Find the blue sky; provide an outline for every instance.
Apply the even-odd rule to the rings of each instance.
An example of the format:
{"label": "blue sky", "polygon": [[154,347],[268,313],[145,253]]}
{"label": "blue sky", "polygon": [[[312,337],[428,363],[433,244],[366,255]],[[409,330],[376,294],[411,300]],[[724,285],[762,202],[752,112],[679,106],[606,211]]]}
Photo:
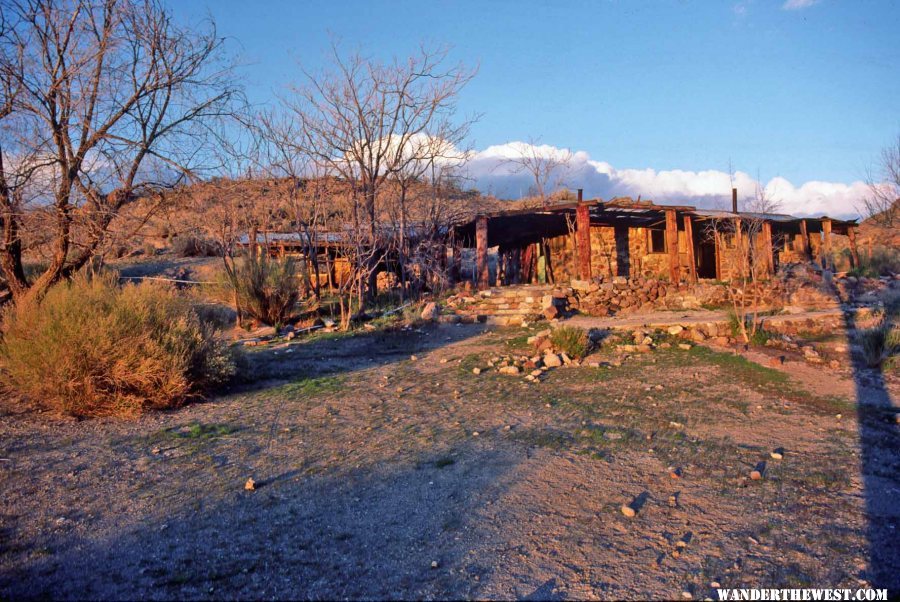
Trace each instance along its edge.
{"label": "blue sky", "polygon": [[619,169],[698,172],[727,169],[730,158],[735,168],[768,181],[778,176],[798,187],[810,180],[849,184],[865,177],[880,151],[900,133],[900,2],[857,0],[788,0],[798,7],[785,9],[785,0],[658,0],[434,2],[414,1],[253,2],[225,0],[183,0],[172,4],[178,16],[194,19],[210,13],[246,65],[244,72],[253,101],[264,103],[299,79],[298,63],[314,69],[324,62],[332,34],[344,47],[382,58],[407,56],[422,41],[453,45],[452,57],[480,69],[477,78],[464,90],[459,109],[483,114],[472,130],[471,142],[476,150],[534,137],[549,145],[583,151],[593,161],[607,163]]}

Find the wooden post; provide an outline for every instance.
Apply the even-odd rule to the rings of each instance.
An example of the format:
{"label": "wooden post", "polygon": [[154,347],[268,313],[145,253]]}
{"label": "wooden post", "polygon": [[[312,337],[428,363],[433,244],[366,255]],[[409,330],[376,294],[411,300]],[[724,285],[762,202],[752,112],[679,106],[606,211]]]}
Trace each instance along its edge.
{"label": "wooden post", "polygon": [[675,209],[666,209],[666,242],[669,259],[670,279],[673,284],[678,283],[680,279],[680,272],[678,262],[678,244],[677,215]]}
{"label": "wooden post", "polygon": [[849,244],[851,256],[852,266],[850,267],[856,268],[860,267],[858,251],[857,247],[855,227],[853,226],[848,226],[847,231],[847,235],[849,240]]}
{"label": "wooden post", "polygon": [[826,268],[831,249],[831,228],[832,224],[830,219],[824,219],[822,222],[822,226],[824,239],[823,241],[822,260],[821,264],[823,269]]}
{"label": "wooden post", "polygon": [[479,289],[484,289],[489,288],[488,244],[488,219],[485,215],[476,217],[476,279]]}
{"label": "wooden post", "polygon": [[807,260],[811,260],[811,247],[808,232],[806,220],[801,220],[800,224],[801,240],[802,251],[804,254]]}
{"label": "wooden post", "polygon": [[691,282],[697,282],[697,269],[694,251],[694,240],[691,217],[687,215],[683,217],[684,221],[684,225],[688,263],[688,275]]}
{"label": "wooden post", "polygon": [[762,225],[763,244],[765,245],[765,251],[766,267],[768,275],[773,275],[775,271],[774,257],[772,235],[771,223],[765,220]]}
{"label": "wooden post", "polygon": [[576,209],[576,234],[580,279],[589,281],[591,278],[591,251],[590,228],[590,215],[588,205],[583,204],[579,204]]}

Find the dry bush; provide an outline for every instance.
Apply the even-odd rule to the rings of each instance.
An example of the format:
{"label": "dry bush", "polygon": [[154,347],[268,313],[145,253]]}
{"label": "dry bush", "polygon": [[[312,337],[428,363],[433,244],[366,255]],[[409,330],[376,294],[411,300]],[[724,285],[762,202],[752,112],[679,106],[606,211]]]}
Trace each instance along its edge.
{"label": "dry bush", "polygon": [[179,257],[214,257],[221,255],[221,246],[215,241],[202,237],[192,235],[176,236],[172,245],[172,250],[173,254]]}
{"label": "dry bush", "polygon": [[263,323],[279,327],[296,314],[296,306],[300,296],[295,264],[290,258],[274,259],[264,254],[260,255],[251,254],[236,262],[233,273],[229,275],[229,281],[236,298],[239,311]]}
{"label": "dry bush", "polygon": [[900,326],[892,325],[888,320],[880,325],[860,332],[860,338],[865,361],[871,367],[889,366],[895,362],[895,357],[900,354]]}
{"label": "dry bush", "polygon": [[851,270],[849,273],[855,276],[860,276],[875,277],[900,273],[900,250],[889,247],[876,247],[869,253],[859,253],[860,266]]}
{"label": "dry bush", "polygon": [[3,340],[0,346],[3,382],[41,405],[64,413],[79,416],[133,416],[144,410],[176,407],[231,377],[235,370],[233,359],[226,346],[216,338],[212,326],[200,319],[189,302],[171,289],[157,283],[128,284],[120,288],[111,274],[89,278],[80,275],[73,282],[54,285],[41,301],[24,302],[8,310],[3,323]]}
{"label": "dry bush", "polygon": [[562,326],[555,329],[551,332],[550,339],[554,349],[566,353],[570,358],[580,359],[584,358],[590,350],[591,342],[587,332],[583,329],[571,326]]}

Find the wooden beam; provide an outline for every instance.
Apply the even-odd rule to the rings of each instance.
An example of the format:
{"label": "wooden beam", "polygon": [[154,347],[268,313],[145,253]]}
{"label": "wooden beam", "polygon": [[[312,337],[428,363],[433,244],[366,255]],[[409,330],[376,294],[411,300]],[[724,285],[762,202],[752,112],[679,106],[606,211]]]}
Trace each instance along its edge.
{"label": "wooden beam", "polygon": [[533,266],[534,260],[534,250],[535,244],[533,243],[527,245],[523,250],[521,257],[521,265],[522,281],[526,284],[532,284],[534,272]]}
{"label": "wooden beam", "polygon": [[766,262],[766,267],[768,275],[774,275],[775,270],[771,223],[765,220],[762,225],[763,244],[765,245],[765,251],[764,255]]}
{"label": "wooden beam", "polygon": [[666,242],[669,260],[669,265],[670,279],[672,283],[677,283],[680,279],[680,273],[678,261],[677,215],[675,209],[666,209]]}
{"label": "wooden beam", "polygon": [[823,235],[824,235],[822,255],[822,267],[824,270],[827,266],[827,263],[830,256],[831,248],[831,235],[832,225],[831,220],[825,218],[822,222]]}
{"label": "wooden beam", "polygon": [[688,263],[688,274],[691,282],[697,282],[697,269],[694,250],[694,238],[693,234],[692,221],[690,215],[684,215],[684,225]]}
{"label": "wooden beam", "polygon": [[580,278],[583,280],[591,280],[591,251],[590,228],[590,218],[589,207],[583,204],[579,204],[576,209],[576,235]]}
{"label": "wooden beam", "polygon": [[850,267],[856,268],[860,267],[858,251],[856,239],[856,230],[854,226],[848,226],[847,231],[851,256],[852,266]]}
{"label": "wooden beam", "polygon": [[485,215],[476,217],[476,279],[479,289],[484,289],[489,288],[488,244],[488,219]]}
{"label": "wooden beam", "polygon": [[738,262],[738,276],[742,278],[745,274],[746,255],[743,242],[742,221],[740,218],[734,218],[734,239]]}

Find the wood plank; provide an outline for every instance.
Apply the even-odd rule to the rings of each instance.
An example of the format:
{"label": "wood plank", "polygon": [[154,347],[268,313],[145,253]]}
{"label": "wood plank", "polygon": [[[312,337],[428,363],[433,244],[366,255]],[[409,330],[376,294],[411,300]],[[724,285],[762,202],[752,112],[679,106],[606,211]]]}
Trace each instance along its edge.
{"label": "wood plank", "polygon": [[675,209],[666,209],[666,242],[669,260],[670,282],[677,283],[680,279],[680,271],[678,263],[677,215]]}
{"label": "wood plank", "polygon": [[824,238],[824,242],[822,252],[822,259],[821,264],[824,270],[827,266],[827,264],[830,257],[831,249],[831,220],[825,218],[822,222],[822,226]]}
{"label": "wood plank", "polygon": [[697,282],[697,268],[694,250],[694,239],[691,216],[685,214],[684,219],[684,224],[688,261],[689,277],[691,282]]}

